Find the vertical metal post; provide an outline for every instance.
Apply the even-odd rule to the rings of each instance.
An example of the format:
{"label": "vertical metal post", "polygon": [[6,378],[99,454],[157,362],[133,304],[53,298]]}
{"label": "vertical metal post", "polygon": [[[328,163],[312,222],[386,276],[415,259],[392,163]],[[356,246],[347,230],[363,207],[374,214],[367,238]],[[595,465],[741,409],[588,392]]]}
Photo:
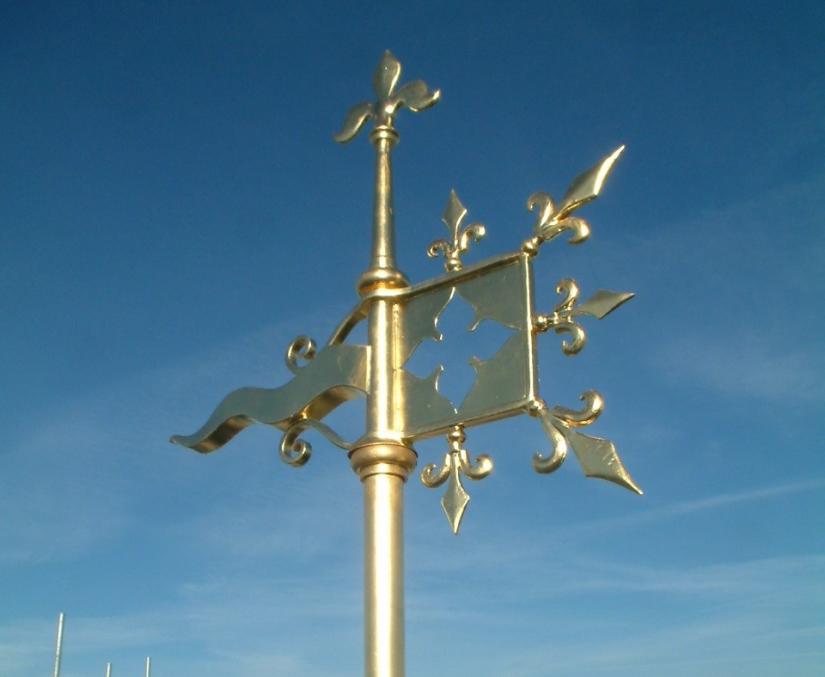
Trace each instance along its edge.
{"label": "vertical metal post", "polygon": [[112,666],[111,662],[107,662],[106,666],[105,677],[111,677],[112,673]]}
{"label": "vertical metal post", "polygon": [[[350,456],[353,468],[362,480],[364,491],[364,589],[365,677],[405,677],[404,612],[403,489],[407,477],[416,464],[416,453],[401,441],[404,408],[403,393],[395,385],[395,352],[397,348],[401,308],[390,299],[375,298],[371,304],[368,320],[370,355],[370,389],[367,400],[366,433]],[[408,286],[406,278],[396,267],[391,161],[391,150],[398,140],[398,133],[389,125],[378,125],[369,137],[376,150],[376,176],[373,218],[373,246],[370,267],[359,279],[359,290],[362,294],[373,293],[380,297],[382,290]]]}
{"label": "vertical metal post", "polygon": [[63,612],[60,612],[58,618],[58,623],[56,641],[55,659],[53,677],[59,677],[60,675],[64,624],[65,616]]}
{"label": "vertical metal post", "polygon": [[364,587],[365,677],[403,677],[405,672],[404,613],[403,489],[406,478],[415,466],[418,457],[412,450],[403,445],[374,443],[359,447],[351,454],[351,464],[362,480],[364,491]]}
{"label": "vertical metal post", "polygon": [[147,655],[145,662],[145,677],[151,677],[151,658]]}

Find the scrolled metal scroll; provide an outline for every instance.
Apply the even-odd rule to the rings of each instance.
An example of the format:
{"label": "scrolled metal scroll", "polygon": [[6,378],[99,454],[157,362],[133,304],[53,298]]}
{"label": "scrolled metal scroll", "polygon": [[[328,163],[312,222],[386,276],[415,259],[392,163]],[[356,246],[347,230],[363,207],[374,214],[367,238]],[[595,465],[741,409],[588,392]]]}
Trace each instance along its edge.
{"label": "scrolled metal scroll", "polygon": [[585,404],[582,409],[576,410],[561,406],[556,406],[550,411],[554,417],[563,421],[566,425],[574,427],[582,427],[587,426],[596,421],[601,414],[604,408],[604,401],[601,395],[595,390],[588,390],[581,394],[579,399]]}
{"label": "scrolled metal scroll", "polygon": [[562,341],[561,349],[567,355],[574,355],[581,351],[586,343],[587,337],[583,327],[573,319],[575,306],[579,296],[579,289],[576,281],[570,278],[564,278],[556,285],[556,292],[564,298],[557,304],[551,314],[538,314],[533,321],[535,330],[542,333],[552,329],[558,334],[569,334],[572,339]]}
{"label": "scrolled metal scroll", "polygon": [[292,373],[297,374],[302,365],[297,362],[300,360],[306,362],[312,360],[316,356],[317,348],[316,342],[310,336],[300,335],[294,339],[288,346],[285,355],[285,361],[286,365]]}
{"label": "scrolled metal scroll", "polygon": [[310,459],[312,452],[312,445],[300,437],[302,433],[311,428],[319,432],[329,441],[336,446],[348,451],[352,450],[353,445],[342,438],[326,424],[311,418],[300,418],[290,425],[283,434],[279,446],[279,454],[283,462],[293,467],[299,467],[305,465]]}
{"label": "scrolled metal scroll", "polygon": [[549,474],[560,468],[568,455],[568,447],[560,420],[551,412],[545,402],[540,400],[535,402],[528,412],[532,416],[539,418],[543,429],[550,440],[552,445],[552,453],[547,457],[540,452],[533,454],[532,464],[535,471],[541,474]]}
{"label": "scrolled metal scroll", "polygon": [[294,424],[287,429],[282,436],[279,446],[279,454],[282,461],[288,465],[294,467],[298,467],[302,466],[308,462],[311,456],[312,448],[311,444],[300,438],[300,434],[305,431],[306,427],[302,420]]}

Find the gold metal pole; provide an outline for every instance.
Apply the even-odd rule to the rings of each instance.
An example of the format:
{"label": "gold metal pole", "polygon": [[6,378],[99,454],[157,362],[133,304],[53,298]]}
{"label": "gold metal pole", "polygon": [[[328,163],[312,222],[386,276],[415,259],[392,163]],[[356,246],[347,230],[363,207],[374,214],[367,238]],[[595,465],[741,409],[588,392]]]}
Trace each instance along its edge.
{"label": "gold metal pole", "polygon": [[[400,442],[403,428],[403,393],[394,384],[397,337],[401,308],[389,299],[373,300],[369,313],[368,328],[370,348],[370,386],[367,401],[366,433],[350,455],[352,466],[364,484],[364,587],[365,677],[403,677],[405,673],[404,620],[403,488],[407,477],[416,464],[417,457],[414,451]],[[396,268],[391,163],[391,150],[400,137],[390,124],[376,126],[369,138],[376,148],[376,176],[373,218],[373,243],[370,267],[360,278],[358,288],[362,294],[409,286],[406,277]]]}
{"label": "gold metal pole", "polygon": [[392,187],[391,152],[399,137],[398,132],[392,127],[391,123],[377,125],[370,135],[370,140],[376,148],[376,172],[372,235],[372,255],[369,268],[361,277],[358,284],[359,291],[365,293],[376,287],[408,287],[408,279],[396,268],[394,221]]}
{"label": "gold metal pole", "polygon": [[364,589],[365,677],[403,677],[405,673],[404,617],[403,491],[406,479],[416,464],[417,456],[411,449],[402,445],[374,443],[357,448],[351,455],[352,466],[361,479],[364,487]]}

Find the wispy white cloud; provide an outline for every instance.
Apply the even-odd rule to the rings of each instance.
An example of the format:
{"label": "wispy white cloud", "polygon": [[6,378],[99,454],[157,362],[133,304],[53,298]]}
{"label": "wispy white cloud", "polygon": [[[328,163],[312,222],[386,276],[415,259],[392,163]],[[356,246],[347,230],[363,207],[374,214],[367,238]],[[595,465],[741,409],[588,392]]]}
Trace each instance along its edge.
{"label": "wispy white cloud", "polygon": [[[137,518],[144,488],[141,484],[156,473],[156,458],[145,451],[167,446],[169,436],[190,424],[195,429],[225,392],[239,386],[259,382],[263,373],[272,379],[261,386],[275,386],[290,378],[286,368],[278,365],[276,347],[285,345],[290,338],[283,324],[265,328],[173,363],[149,369],[62,402],[36,420],[24,421],[15,447],[4,455],[4,468],[0,481],[0,563],[42,562],[57,559],[75,558],[125,528]],[[319,319],[314,314],[305,318],[309,325]],[[186,453],[169,447],[169,452]]]}
{"label": "wispy white cloud", "polygon": [[[824,554],[673,568],[605,563],[561,556],[553,568],[575,572],[575,576],[547,581],[525,576],[511,580],[511,597],[492,589],[469,589],[463,579],[445,579],[440,589],[411,591],[409,620],[411,663],[423,673],[450,674],[461,669],[479,677],[601,674],[688,675],[703,664],[711,675],[748,674],[742,666],[749,665],[756,675],[771,675],[764,667],[784,658],[803,675],[814,675],[803,667],[811,664],[824,633],[818,612],[823,602]],[[298,572],[261,577],[213,577],[184,585],[174,600],[146,612],[100,617],[68,617],[64,675],[83,675],[83,667],[115,656],[133,659],[151,652],[159,671],[213,677],[230,674],[299,674],[303,677],[338,676],[358,671],[358,665],[336,664],[336,654],[345,643],[360,642],[361,598],[359,587],[348,575],[331,570],[310,580]],[[23,620],[0,627],[0,660],[11,676],[31,674],[48,662],[54,635],[54,625]],[[595,609],[605,594],[624,595],[625,603],[636,608],[631,620],[618,613],[592,617],[579,609]],[[425,648],[449,635],[449,651],[434,654]],[[660,609],[662,593],[678,595]],[[476,628],[474,633],[455,632],[457,626]],[[655,621],[663,613],[668,622]],[[478,637],[486,637],[481,651]],[[515,608],[513,597],[523,600]],[[357,662],[349,650],[347,660]]]}
{"label": "wispy white cloud", "polygon": [[[345,630],[334,636],[333,629],[349,628],[360,635],[361,596],[348,571],[332,569],[310,579],[292,570],[266,577],[234,576],[215,576],[182,585],[174,597],[153,604],[145,611],[130,611],[102,616],[68,613],[65,628],[63,674],[68,676],[88,674],[88,666],[125,656],[133,659],[150,653],[154,658],[158,674],[194,674],[214,676],[236,674],[264,675],[267,668],[295,669],[307,677],[348,673],[330,671],[318,657],[315,634],[321,629],[328,635],[327,644],[333,649],[350,638]],[[55,625],[41,620],[17,619],[0,626],[0,663],[4,675],[19,676],[34,674],[48,666],[53,654]],[[323,657],[334,665],[334,653]]]}
{"label": "wispy white cloud", "polygon": [[638,527],[653,522],[666,520],[687,515],[728,507],[780,498],[786,496],[825,489],[825,478],[813,478],[805,480],[734,492],[727,492],[699,498],[662,505],[619,516],[579,523],[565,527],[565,531],[588,532],[595,530]]}
{"label": "wispy white cloud", "polygon": [[656,350],[653,355],[655,365],[677,382],[687,381],[696,385],[707,387],[719,394],[738,400],[753,399],[776,403],[821,403],[825,398],[825,360],[821,350],[792,345],[779,346],[768,338],[728,333],[722,340],[711,340],[708,336],[697,335],[675,339]]}
{"label": "wispy white cloud", "polygon": [[[717,208],[690,210],[682,221],[671,222],[634,240],[625,240],[599,251],[598,270],[610,276],[632,278],[639,305],[648,310],[648,320],[656,320],[656,339],[646,352],[654,369],[675,383],[688,383],[733,400],[749,400],[788,404],[819,404],[825,396],[825,360],[821,347],[825,339],[819,309],[825,290],[825,230],[820,226],[825,205],[825,173],[803,181],[790,182]],[[628,277],[628,261],[639,262]]]}
{"label": "wispy white cloud", "polygon": [[[522,677],[601,674],[631,675],[691,675],[702,666],[706,675],[773,675],[782,662],[793,675],[816,675],[823,632],[819,611],[825,600],[822,574],[825,555],[773,558],[702,566],[666,567],[617,564],[567,556],[561,552],[553,562],[553,571],[569,573],[565,576],[529,576],[531,567],[505,573],[509,586],[515,588],[511,597],[494,588],[467,592],[460,586],[451,592],[451,602],[463,624],[465,613],[471,614],[477,636],[487,637],[482,652],[473,648],[471,637],[450,642],[471,674]],[[419,638],[433,640],[437,630],[419,623],[415,632]],[[429,619],[428,625],[448,626],[448,619]],[[513,598],[530,599],[530,603],[515,604]],[[498,638],[506,622],[506,642]]]}

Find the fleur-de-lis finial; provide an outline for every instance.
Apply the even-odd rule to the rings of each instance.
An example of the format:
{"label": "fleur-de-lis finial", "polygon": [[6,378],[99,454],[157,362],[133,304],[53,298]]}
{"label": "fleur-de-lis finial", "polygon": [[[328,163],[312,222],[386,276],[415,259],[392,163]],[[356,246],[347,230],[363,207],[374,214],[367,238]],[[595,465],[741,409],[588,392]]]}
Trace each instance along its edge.
{"label": "fleur-de-lis finial", "polygon": [[535,256],[542,244],[555,238],[565,231],[569,231],[571,235],[569,242],[573,244],[580,244],[590,237],[590,227],[587,221],[571,214],[581,207],[597,198],[616,161],[626,148],[622,145],[590,169],[584,172],[574,179],[558,207],[548,193],[541,191],[534,193],[528,198],[527,205],[528,209],[537,213],[533,237],[524,242],[523,251]]}
{"label": "fleur-de-lis finial", "polygon": [[538,314],[534,319],[534,330],[542,333],[552,329],[557,333],[566,333],[571,335],[572,341],[562,341],[562,351],[568,355],[577,354],[584,347],[587,337],[583,328],[575,319],[580,316],[587,315],[601,319],[635,296],[630,292],[615,292],[607,290],[599,290],[585,302],[578,304],[579,288],[574,279],[566,278],[557,283],[556,292],[564,297],[556,306],[552,314]]}
{"label": "fleur-de-lis finial", "polygon": [[445,267],[448,272],[458,271],[462,269],[461,255],[469,249],[471,243],[480,241],[486,235],[486,229],[482,224],[473,223],[462,229],[462,224],[467,213],[466,209],[453,189],[450,194],[442,220],[446,225],[450,235],[450,239],[440,239],[432,242],[428,248],[428,256],[436,257],[442,254],[445,258]]}
{"label": "fleur-de-lis finial", "polygon": [[466,439],[463,426],[457,425],[452,428],[447,436],[450,449],[445,455],[442,465],[428,464],[423,470],[420,477],[423,484],[431,489],[440,486],[449,479],[449,485],[441,501],[441,505],[454,533],[458,534],[463,516],[470,499],[462,484],[460,474],[476,481],[485,478],[492,472],[494,465],[492,459],[487,455],[482,454],[473,462],[463,445]]}
{"label": "fleur-de-lis finial", "polygon": [[377,126],[393,128],[393,119],[399,109],[405,107],[414,112],[419,112],[434,105],[440,99],[440,90],[430,91],[426,83],[421,80],[412,81],[395,90],[401,73],[401,64],[389,51],[385,51],[373,77],[373,87],[377,98],[376,102],[362,102],[353,106],[347,114],[342,130],[333,138],[340,143],[346,143],[355,137],[368,119],[374,119]]}

